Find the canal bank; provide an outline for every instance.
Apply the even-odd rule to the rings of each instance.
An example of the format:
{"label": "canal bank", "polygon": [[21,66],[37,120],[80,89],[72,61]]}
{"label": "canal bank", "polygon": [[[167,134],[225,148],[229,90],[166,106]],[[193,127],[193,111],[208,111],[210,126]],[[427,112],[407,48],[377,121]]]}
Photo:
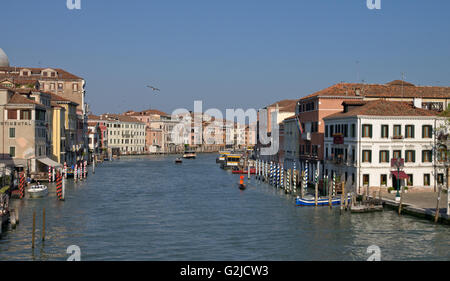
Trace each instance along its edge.
{"label": "canal bank", "polygon": [[[96,173],[84,180],[76,183],[69,179],[67,184],[65,201],[57,201],[55,184],[49,184],[50,192],[46,199],[13,201],[21,211],[21,222],[16,228],[7,230],[0,240],[0,260],[64,260],[68,259],[67,248],[73,244],[81,249],[81,260],[294,260],[368,260],[367,248],[372,245],[380,246],[382,260],[450,260],[449,227],[408,216],[398,216],[394,211],[366,214],[340,214],[339,209],[296,207],[292,196],[283,191],[251,179],[245,191],[238,190],[239,175],[220,169],[216,163],[214,154],[199,154],[196,160],[186,160],[180,165],[174,165],[175,156],[153,156],[127,157],[97,166]],[[32,213],[42,214],[43,207],[46,211],[46,242],[39,241],[42,215],[36,217],[37,235],[35,250],[31,250]]]}

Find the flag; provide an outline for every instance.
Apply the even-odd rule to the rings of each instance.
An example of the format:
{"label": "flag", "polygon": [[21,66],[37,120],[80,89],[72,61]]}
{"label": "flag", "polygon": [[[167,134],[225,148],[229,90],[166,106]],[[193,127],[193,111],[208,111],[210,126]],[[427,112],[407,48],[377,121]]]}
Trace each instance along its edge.
{"label": "flag", "polygon": [[297,126],[299,130],[300,134],[303,134],[303,131],[301,123],[298,116],[296,116]]}

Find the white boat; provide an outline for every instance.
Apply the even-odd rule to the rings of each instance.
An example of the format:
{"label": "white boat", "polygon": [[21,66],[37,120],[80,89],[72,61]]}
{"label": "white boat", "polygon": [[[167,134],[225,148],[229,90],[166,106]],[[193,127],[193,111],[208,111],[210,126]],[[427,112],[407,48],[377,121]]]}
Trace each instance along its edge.
{"label": "white boat", "polygon": [[30,198],[38,198],[43,197],[48,195],[48,187],[44,185],[32,185],[28,190],[28,192],[30,196]]}

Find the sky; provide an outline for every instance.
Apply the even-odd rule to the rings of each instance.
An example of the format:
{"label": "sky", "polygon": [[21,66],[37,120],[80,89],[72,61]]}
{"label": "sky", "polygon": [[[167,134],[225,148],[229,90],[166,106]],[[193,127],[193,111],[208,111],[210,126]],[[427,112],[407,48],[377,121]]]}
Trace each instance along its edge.
{"label": "sky", "polygon": [[[0,46],[7,54],[12,66],[45,67],[59,67],[86,79],[86,99],[95,114],[154,108],[170,113],[177,108],[193,109],[195,100],[203,100],[203,109],[217,108],[225,112],[225,108],[261,108],[282,99],[296,99],[340,82],[384,83],[401,78],[405,72],[405,80],[418,85],[450,86],[450,0],[381,0],[381,9],[368,10],[366,0],[165,0],[81,0],[81,9],[68,10],[65,0],[2,0],[0,12],[1,28]],[[160,92],[153,92],[146,85],[158,87]]]}

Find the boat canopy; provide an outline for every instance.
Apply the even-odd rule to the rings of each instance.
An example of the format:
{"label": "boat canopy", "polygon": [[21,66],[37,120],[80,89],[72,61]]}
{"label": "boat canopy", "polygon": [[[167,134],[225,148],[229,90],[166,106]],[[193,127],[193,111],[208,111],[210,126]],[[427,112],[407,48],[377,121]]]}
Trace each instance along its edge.
{"label": "boat canopy", "polygon": [[53,167],[63,167],[63,165],[47,157],[38,159],[36,159],[40,162],[48,166]]}

